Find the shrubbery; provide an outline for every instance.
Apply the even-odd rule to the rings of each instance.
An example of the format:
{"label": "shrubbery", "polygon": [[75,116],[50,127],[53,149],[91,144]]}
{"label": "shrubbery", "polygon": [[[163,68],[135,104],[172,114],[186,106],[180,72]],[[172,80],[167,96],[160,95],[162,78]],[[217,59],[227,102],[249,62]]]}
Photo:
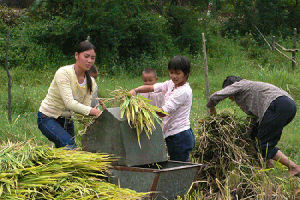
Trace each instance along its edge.
{"label": "shrubbery", "polygon": [[[65,64],[74,59],[74,49],[78,43],[89,36],[97,48],[97,65],[106,66],[107,72],[116,73],[121,70],[139,73],[144,68],[143,61],[172,57],[176,54],[192,54],[196,55],[202,52],[202,31],[206,34],[209,56],[216,57],[224,54],[224,44],[218,44],[222,32],[222,37],[234,37],[241,36],[245,37],[244,44],[248,41],[249,35],[257,41],[262,40],[254,26],[258,26],[265,34],[281,31],[287,34],[289,29],[289,25],[297,25],[297,20],[291,21],[297,14],[297,8],[292,1],[284,1],[274,0],[266,2],[276,13],[271,12],[270,8],[264,4],[264,0],[241,0],[230,2],[219,0],[212,6],[211,15],[207,16],[207,6],[209,1],[174,1],[166,0],[162,1],[138,0],[37,0],[24,12],[20,13],[2,6],[0,12],[0,48],[5,50],[5,42],[7,31],[11,32],[9,55],[9,63],[11,67],[20,66],[32,69],[50,67],[56,68]],[[5,52],[1,50],[0,61],[4,64]],[[152,67],[161,70],[161,65],[157,63],[151,63]],[[254,52],[251,56],[258,56]],[[277,17],[276,23],[272,23]]]}
{"label": "shrubbery", "polygon": [[262,32],[266,35],[272,34],[286,36],[291,35],[293,31],[291,30],[295,27],[300,27],[300,21],[298,20],[300,16],[300,8],[296,1],[286,0],[237,0],[232,3],[233,7],[232,15],[229,20],[225,28],[225,32],[230,36],[237,35],[244,35],[250,33],[257,33],[255,26],[259,28],[261,32]]}

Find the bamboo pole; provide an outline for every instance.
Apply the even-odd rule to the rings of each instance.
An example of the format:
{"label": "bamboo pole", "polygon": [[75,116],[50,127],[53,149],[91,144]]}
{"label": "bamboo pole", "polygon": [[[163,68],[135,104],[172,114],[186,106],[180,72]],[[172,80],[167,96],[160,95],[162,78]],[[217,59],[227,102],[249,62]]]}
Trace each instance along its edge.
{"label": "bamboo pole", "polygon": [[8,51],[9,45],[10,31],[8,31],[6,41],[6,51],[5,68],[7,73],[8,81],[8,119],[10,123],[12,122],[12,118],[11,115],[12,111],[12,107],[11,102],[12,102],[11,87],[12,83],[11,85],[11,77],[9,72],[8,61]]}
{"label": "bamboo pole", "polygon": [[[209,101],[210,91],[209,83],[208,74],[208,67],[207,60],[206,49],[206,45],[205,43],[206,41],[204,33],[202,33],[203,44],[203,48],[204,62],[205,77],[206,81],[206,96],[207,102]],[[209,113],[209,109],[207,109],[208,115]]]}
{"label": "bamboo pole", "polygon": [[[295,67],[296,61],[295,63],[296,57],[296,51],[293,51],[292,54],[292,68],[294,71]],[[294,28],[294,32],[293,43],[293,49],[296,49],[296,42],[297,34],[297,30],[298,29]]]}
{"label": "bamboo pole", "polygon": [[267,44],[268,44],[269,47],[272,51],[272,46],[270,44],[264,36],[257,27],[258,26],[254,26],[259,33]]}

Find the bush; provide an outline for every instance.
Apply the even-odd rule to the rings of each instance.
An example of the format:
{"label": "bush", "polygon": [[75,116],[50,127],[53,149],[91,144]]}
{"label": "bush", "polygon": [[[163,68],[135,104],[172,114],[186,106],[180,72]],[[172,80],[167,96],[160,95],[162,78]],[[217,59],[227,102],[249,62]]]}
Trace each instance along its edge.
{"label": "bush", "polygon": [[191,53],[195,53],[197,52],[201,49],[202,39],[201,33],[203,32],[203,27],[200,26],[200,23],[201,17],[196,11],[189,7],[185,7],[175,6],[171,5],[168,10],[167,13],[167,17],[169,24],[169,29],[172,35],[175,46],[176,44],[180,49],[181,51],[186,50]]}
{"label": "bush", "polygon": [[257,33],[255,26],[259,28],[263,34],[267,35],[271,34],[287,36],[292,34],[292,28],[299,27],[299,20],[295,20],[300,16],[298,11],[300,9],[296,1],[282,0],[238,0],[232,3],[234,8],[233,14],[228,21],[225,27],[226,34],[230,36],[243,35],[250,33]]}
{"label": "bush", "polygon": [[72,4],[67,2],[65,6],[72,7],[72,12],[67,12],[62,16],[60,11],[53,11],[56,6],[58,10],[64,5],[59,1],[53,2],[48,0],[32,9],[31,14],[39,13],[41,17],[35,15],[36,25],[34,37],[39,43],[46,44],[53,43],[57,45],[64,53],[69,55],[74,53],[74,46],[79,42],[86,39],[90,35],[91,41],[97,48],[97,55],[101,57],[102,62],[108,62],[112,59],[120,60],[132,57],[137,58],[143,54],[148,54],[154,57],[166,53],[173,48],[171,39],[167,32],[166,19],[160,15],[151,12],[145,9],[144,5],[140,1],[136,0],[132,1],[128,0],[119,1],[107,0],[103,1],[81,0],[76,1]]}
{"label": "bush", "polygon": [[10,7],[23,8],[27,8],[35,1],[33,0],[20,0],[22,1],[18,0],[0,0],[0,4],[2,4],[6,5]]}

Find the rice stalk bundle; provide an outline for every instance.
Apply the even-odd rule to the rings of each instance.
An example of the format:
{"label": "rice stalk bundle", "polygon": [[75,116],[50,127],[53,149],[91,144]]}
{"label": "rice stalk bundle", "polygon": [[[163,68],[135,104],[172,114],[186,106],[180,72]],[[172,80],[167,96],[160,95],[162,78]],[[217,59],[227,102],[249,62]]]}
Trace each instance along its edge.
{"label": "rice stalk bundle", "polygon": [[[255,141],[251,139],[249,131],[250,123],[247,119],[236,117],[226,111],[215,116],[211,116],[198,120],[196,131],[196,146],[192,153],[193,162],[198,162],[204,164],[201,173],[198,177],[198,189],[202,195],[200,199],[295,199],[292,191],[300,185],[298,178],[281,178],[277,176],[269,176],[273,173],[271,169],[265,169],[264,161],[258,152],[255,147]],[[189,195],[186,199],[190,198]]]}
{"label": "rice stalk bundle", "polygon": [[127,189],[122,189],[115,185],[106,182],[105,178],[111,162],[116,159],[106,154],[82,152],[83,151],[69,151],[61,149],[53,149],[46,147],[31,146],[30,144],[20,143],[1,146],[1,162],[10,163],[0,169],[0,199],[141,199],[146,193],[140,193]]}
{"label": "rice stalk bundle", "polygon": [[161,126],[162,120],[157,114],[157,112],[162,113],[168,116],[168,114],[164,112],[159,108],[148,103],[152,101],[140,95],[133,96],[125,89],[120,88],[111,92],[114,100],[120,101],[121,118],[126,117],[128,122],[129,126],[136,129],[137,136],[139,145],[140,145],[140,134],[144,131],[149,140],[153,130],[156,128],[155,125],[155,120]]}
{"label": "rice stalk bundle", "polygon": [[77,128],[77,134],[75,136],[75,141],[77,145],[77,146],[81,147],[81,143],[82,135],[84,135],[86,133],[87,129],[90,125],[94,123],[97,118],[94,116],[88,116],[77,113],[74,113],[73,115],[73,119],[76,123],[77,121],[79,125]]}
{"label": "rice stalk bundle", "polygon": [[196,146],[192,154],[193,160],[196,162],[203,163],[204,167],[201,175],[198,179],[206,180],[209,187],[207,187],[207,192],[212,193],[222,191],[220,189],[221,185],[225,185],[224,181],[225,181],[229,172],[236,169],[241,170],[250,171],[248,167],[255,163],[259,163],[258,155],[253,143],[247,131],[250,124],[246,121],[235,117],[228,113],[222,113],[215,116],[210,116],[199,120],[196,129]]}

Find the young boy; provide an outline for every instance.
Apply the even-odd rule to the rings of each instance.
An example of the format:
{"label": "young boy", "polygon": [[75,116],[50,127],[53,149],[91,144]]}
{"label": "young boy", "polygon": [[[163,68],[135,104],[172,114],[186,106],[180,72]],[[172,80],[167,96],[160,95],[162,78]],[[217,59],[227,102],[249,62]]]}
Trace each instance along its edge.
{"label": "young boy", "polygon": [[[142,76],[143,84],[146,85],[153,85],[157,82],[158,78],[157,78],[155,69],[151,68],[147,68],[142,72]],[[139,94],[153,101],[149,103],[159,108],[163,106],[164,100],[164,95],[160,92],[158,93],[151,92],[147,93],[141,93]]]}
{"label": "young boy", "polygon": [[228,97],[232,100],[246,113],[255,117],[256,124],[251,135],[258,140],[258,146],[261,152],[262,156],[267,158],[269,165],[273,165],[273,160],[277,160],[281,163],[289,168],[288,174],[292,175],[296,175],[300,173],[300,166],[289,160],[287,156],[280,151],[276,146],[282,134],[283,127],[292,121],[296,113],[296,105],[291,96],[285,91],[271,84],[243,79],[237,76],[228,76],[223,83],[222,90],[218,91],[211,95],[206,107],[210,108],[211,114],[216,114],[215,107],[219,102]]}
{"label": "young boy", "polygon": [[161,83],[157,83],[153,85],[143,85],[131,90],[130,92],[132,95],[136,95],[136,93],[158,92],[162,92],[164,95],[164,104],[161,108],[161,110],[168,113],[168,116],[163,115],[162,113],[157,113],[162,117],[164,117],[163,124],[163,131],[166,142],[168,149],[168,153],[171,160],[187,162],[189,159],[189,155],[195,145],[195,137],[191,128],[189,119],[192,103],[192,89],[187,81],[190,73],[190,62],[186,57],[178,55],[174,57],[169,61],[168,66],[169,75],[171,80],[166,81]]}
{"label": "young boy", "polygon": [[[99,103],[103,108],[103,109],[107,109],[106,108],[104,104],[101,100],[98,99],[98,86],[96,86],[94,93],[92,95],[91,103],[91,107],[99,107]],[[88,70],[90,76],[94,78],[95,80],[96,81],[98,77],[98,71],[96,66],[94,65],[92,65],[89,71]]]}

